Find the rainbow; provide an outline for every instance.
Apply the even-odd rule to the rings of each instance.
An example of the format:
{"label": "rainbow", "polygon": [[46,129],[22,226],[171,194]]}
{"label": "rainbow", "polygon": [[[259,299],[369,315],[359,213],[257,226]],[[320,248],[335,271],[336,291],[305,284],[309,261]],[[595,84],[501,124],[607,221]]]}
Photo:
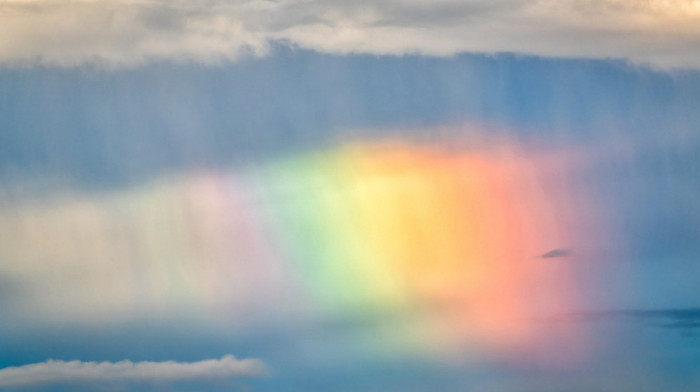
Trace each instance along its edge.
{"label": "rainbow", "polygon": [[103,319],[143,312],[165,312],[185,308],[237,315],[280,311],[320,318],[377,317],[387,314],[432,315],[429,328],[439,328],[442,335],[505,344],[526,340],[535,332],[520,321],[534,315],[574,309],[578,299],[573,271],[564,260],[544,260],[536,256],[558,247],[575,246],[581,235],[577,230],[579,206],[572,205],[572,192],[557,174],[565,161],[505,144],[460,150],[398,142],[351,144],[324,151],[277,160],[229,173],[205,172],[103,195],[70,194],[40,203],[7,203],[1,212],[0,234],[4,276],[34,277],[43,284],[33,308],[53,318],[97,317]]}

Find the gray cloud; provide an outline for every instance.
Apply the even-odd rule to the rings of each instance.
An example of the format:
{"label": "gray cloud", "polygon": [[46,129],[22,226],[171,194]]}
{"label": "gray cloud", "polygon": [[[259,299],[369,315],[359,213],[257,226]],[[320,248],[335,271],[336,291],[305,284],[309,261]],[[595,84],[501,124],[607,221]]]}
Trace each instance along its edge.
{"label": "gray cloud", "polygon": [[439,0],[428,3],[416,0],[359,1],[319,0],[113,0],[0,0],[0,63],[13,65],[32,64],[59,66],[97,64],[113,67],[133,66],[154,61],[196,61],[208,64],[234,60],[242,56],[266,54],[271,42],[285,42],[290,45],[329,53],[416,54],[446,56],[462,52],[511,52],[560,57],[622,58],[659,67],[700,67],[700,2],[696,0]]}
{"label": "gray cloud", "polygon": [[159,362],[132,362],[127,360],[114,363],[110,362],[91,362],[51,360],[45,362],[15,367],[0,369],[0,388],[7,387],[19,387],[59,383],[112,382],[161,382],[202,381],[237,378],[261,377],[267,374],[266,366],[258,359],[237,359],[232,356],[228,355],[218,359],[211,359],[188,363],[171,361]]}
{"label": "gray cloud", "polygon": [[539,256],[542,258],[562,258],[571,256],[572,252],[570,249],[554,249],[541,255]]}

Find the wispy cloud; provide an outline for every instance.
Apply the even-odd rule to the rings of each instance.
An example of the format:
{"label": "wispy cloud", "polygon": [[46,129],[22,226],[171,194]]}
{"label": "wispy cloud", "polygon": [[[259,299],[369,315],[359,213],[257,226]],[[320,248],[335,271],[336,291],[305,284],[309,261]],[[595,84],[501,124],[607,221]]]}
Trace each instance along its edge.
{"label": "wispy cloud", "polygon": [[700,67],[700,3],[696,0],[469,0],[442,0],[430,2],[411,0],[368,1],[272,0],[225,1],[214,0],[0,0],[0,64],[41,64],[55,66],[72,66],[90,63],[115,67],[137,65],[152,61],[195,61],[209,63],[234,60],[245,54],[265,54],[271,42],[284,42],[291,45],[330,53],[419,54],[444,56],[462,52],[512,52],[561,57],[621,58],[662,67]]}
{"label": "wispy cloud", "polygon": [[700,329],[700,308],[682,308],[678,309],[633,310],[620,310],[576,313],[561,316],[558,320],[580,321],[603,321],[617,319],[627,319],[642,322],[655,327],[668,328],[684,332],[689,334],[696,332]]}
{"label": "wispy cloud", "polygon": [[264,377],[267,373],[266,366],[258,359],[238,359],[228,354],[220,359],[211,359],[195,362],[176,362],[172,361],[158,362],[132,362],[127,360],[118,362],[93,362],[50,360],[45,362],[15,367],[0,369],[0,388],[19,387],[60,383],[125,382],[162,382],[201,381],[258,377]]}

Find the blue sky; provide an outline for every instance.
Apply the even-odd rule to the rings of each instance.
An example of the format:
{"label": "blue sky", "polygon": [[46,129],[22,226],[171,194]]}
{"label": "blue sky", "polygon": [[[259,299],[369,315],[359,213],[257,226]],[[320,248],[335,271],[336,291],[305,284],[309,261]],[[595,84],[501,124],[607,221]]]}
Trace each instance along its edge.
{"label": "blue sky", "polygon": [[[695,390],[700,386],[698,337],[700,298],[700,110],[699,4],[692,1],[441,1],[433,5],[408,0],[380,2],[214,1],[0,1],[0,37],[0,62],[0,391],[200,391],[359,391],[486,391]],[[484,160],[471,175],[498,183],[510,204],[493,201],[501,193],[486,193],[471,217],[504,218],[505,226],[476,225],[473,255],[489,247],[507,249],[508,258],[485,256],[457,262],[487,271],[482,285],[462,280],[467,302],[455,305],[420,279],[402,304],[380,302],[368,277],[334,276],[338,261],[324,256],[352,250],[352,236],[318,240],[317,224],[327,218],[319,201],[377,179],[354,157],[386,154],[395,145],[413,160],[448,162],[434,172],[453,182],[451,168],[471,159]],[[408,203],[396,211],[425,225],[416,241],[438,241],[440,250],[459,246],[437,219],[415,218],[422,207]],[[438,249],[415,261],[423,271],[440,271]],[[388,181],[386,191],[404,201],[417,195]],[[307,231],[311,234],[301,253],[314,259],[300,261],[290,255]],[[406,171],[422,182],[422,167],[408,165]],[[388,235],[369,254],[399,241]],[[462,213],[450,205],[427,212]],[[315,183],[317,165],[330,177]],[[342,178],[336,162],[356,174]],[[492,312],[518,305],[504,318]],[[332,290],[347,283],[348,298]],[[327,286],[312,280],[327,277]]]}

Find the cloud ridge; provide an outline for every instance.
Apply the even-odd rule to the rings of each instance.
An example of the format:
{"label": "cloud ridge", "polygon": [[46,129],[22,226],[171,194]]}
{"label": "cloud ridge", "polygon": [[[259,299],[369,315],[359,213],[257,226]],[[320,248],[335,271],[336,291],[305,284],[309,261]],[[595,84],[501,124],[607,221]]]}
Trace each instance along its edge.
{"label": "cloud ridge", "polygon": [[355,1],[319,0],[0,0],[0,65],[39,65],[67,67],[95,64],[115,68],[137,66],[156,61],[191,61],[213,65],[247,56],[267,54],[273,43],[285,43],[290,46],[337,54],[362,53],[382,55],[420,54],[434,56],[446,56],[467,52],[499,53],[508,52],[555,57],[616,58],[661,67],[681,67],[700,68],[700,0],[439,0],[428,2],[417,0]]}

